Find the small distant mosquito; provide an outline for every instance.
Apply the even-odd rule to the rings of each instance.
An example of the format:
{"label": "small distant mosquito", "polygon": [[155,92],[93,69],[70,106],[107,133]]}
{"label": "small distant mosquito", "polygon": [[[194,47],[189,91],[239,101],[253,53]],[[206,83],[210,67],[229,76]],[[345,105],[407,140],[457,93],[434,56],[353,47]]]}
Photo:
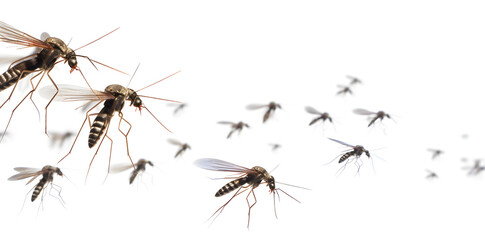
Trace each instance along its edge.
{"label": "small distant mosquito", "polygon": [[347,77],[350,81],[350,85],[361,84],[362,84],[362,81],[358,78],[351,76],[347,76]]}
{"label": "small distant mosquito", "polygon": [[431,152],[432,152],[432,157],[433,161],[435,159],[444,153],[442,150],[436,149],[426,149]]}
{"label": "small distant mosquito", "polygon": [[338,85],[336,86],[340,88],[340,89],[337,93],[337,95],[344,95],[348,94],[352,95],[353,93],[350,87],[351,86]]}
{"label": "small distant mosquito", "polygon": [[328,113],[326,112],[322,113],[313,108],[313,107],[308,106],[304,108],[308,113],[317,115],[321,115],[320,116],[312,120],[309,124],[310,126],[317,122],[318,120],[322,120],[322,122],[324,122],[328,119],[329,122],[332,123],[333,123],[332,119]]}
{"label": "small distant mosquito", "polygon": [[[146,170],[146,166],[147,164],[153,167],[154,165],[152,162],[144,159],[140,159],[135,165],[135,167],[130,176],[129,180],[129,184],[132,184],[135,178]],[[128,170],[129,169],[133,167],[131,164],[126,164],[128,165],[118,166],[114,166],[112,170],[114,172],[112,173],[117,173]]]}
{"label": "small distant mosquito", "polygon": [[271,147],[272,151],[275,151],[279,149],[280,147],[281,149],[281,145],[276,143],[269,143],[269,144]]}
{"label": "small distant mosquito", "polygon": [[426,179],[434,179],[438,178],[438,175],[436,173],[429,170],[425,170],[428,172],[428,176],[427,174]]}
{"label": "small distant mosquito", "polygon": [[240,133],[244,127],[249,128],[249,125],[241,121],[237,123],[226,121],[219,121],[218,124],[226,124],[231,125],[231,130],[227,136],[227,138],[228,140],[235,131],[237,131],[240,135]]}
{"label": "small distant mosquito", "polygon": [[385,111],[372,112],[364,109],[358,108],[353,110],[354,113],[360,115],[375,115],[372,119],[368,125],[368,127],[369,127],[374,124],[376,120],[380,119],[381,121],[386,117],[390,119],[391,119],[390,115],[384,112]]}
{"label": "small distant mosquito", "polygon": [[[341,163],[347,161],[344,165],[339,171],[342,171],[349,162],[350,161],[348,161],[350,157],[354,157],[358,160],[362,154],[365,154],[369,158],[371,157],[370,152],[360,145],[351,145],[347,143],[331,138],[328,138],[328,139],[351,148],[351,150],[346,152],[342,155],[340,157],[338,163]],[[357,165],[358,171],[356,172],[359,172],[361,165],[357,160],[355,163]],[[333,162],[335,159],[330,162],[329,163]]]}
{"label": "small distant mosquito", "polygon": [[68,131],[64,133],[52,132],[50,133],[51,147],[55,145],[57,143],[59,143],[58,146],[61,147],[65,144],[64,143],[66,140],[74,135],[74,132]]}
{"label": "small distant mosquito", "polygon": [[265,123],[271,115],[273,115],[275,111],[278,107],[280,109],[282,108],[281,105],[274,102],[270,102],[269,104],[251,104],[246,106],[246,109],[251,110],[253,110],[263,108],[267,108],[263,118],[263,123]]}
{"label": "small distant mosquito", "polygon": [[189,145],[186,143],[181,143],[180,141],[173,139],[168,139],[167,141],[172,144],[180,147],[180,148],[175,155],[175,159],[176,158],[186,151],[187,149],[191,149],[190,145]]}
{"label": "small distant mosquito", "polygon": [[478,175],[481,171],[485,170],[485,166],[481,165],[481,161],[480,159],[476,159],[474,162],[474,165],[471,167],[465,167],[465,169],[469,169],[468,174],[469,175]]}
{"label": "small distant mosquito", "polygon": [[[229,193],[237,189],[236,193],[223,205],[218,209],[214,213],[209,219],[215,216],[214,220],[220,214],[233,198],[248,190],[249,190],[246,200],[249,208],[248,215],[248,223],[247,227],[249,228],[251,208],[258,202],[254,193],[254,189],[258,187],[262,182],[266,183],[273,195],[275,215],[277,219],[275,200],[275,196],[278,195],[279,200],[279,191],[280,191],[294,200],[299,203],[299,201],[281,189],[275,187],[276,183],[294,187],[303,188],[297,186],[276,182],[273,176],[268,173],[263,167],[256,166],[251,169],[221,160],[209,158],[195,160],[194,164],[199,167],[208,170],[215,171],[232,172],[241,175],[234,177],[227,177],[224,179],[234,179],[216,192],[215,196],[220,197]],[[252,204],[249,203],[249,195],[253,195],[255,202]]]}
{"label": "small distant mosquito", "polygon": [[[12,181],[19,180],[27,178],[32,177],[26,184],[26,185],[30,183],[38,177],[38,176],[42,175],[42,178],[36,186],[33,192],[31,199],[32,202],[37,199],[37,198],[45,187],[49,183],[53,186],[52,182],[53,182],[54,173],[62,177],[63,175],[60,169],[52,166],[47,165],[40,169],[35,168],[17,167],[13,169],[19,173],[12,176],[7,180]],[[60,188],[55,190],[60,194],[61,190]]]}
{"label": "small distant mosquito", "polygon": [[172,106],[171,107],[175,106],[175,108],[173,112],[174,116],[175,115],[180,111],[181,111],[188,106],[187,105],[186,103],[174,104],[176,103],[168,103],[168,106]]}

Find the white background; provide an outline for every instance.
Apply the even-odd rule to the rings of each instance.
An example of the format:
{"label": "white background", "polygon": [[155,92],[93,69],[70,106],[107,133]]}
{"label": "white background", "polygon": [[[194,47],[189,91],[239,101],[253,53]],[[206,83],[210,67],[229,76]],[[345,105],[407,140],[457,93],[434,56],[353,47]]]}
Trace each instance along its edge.
{"label": "white background", "polygon": [[[145,104],[174,134],[167,132],[144,110],[141,115],[127,104],[122,112],[133,127],[129,135],[130,152],[134,161],[143,158],[153,161],[157,168],[148,169],[143,178],[128,186],[129,171],[112,175],[104,182],[108,164],[109,141],[104,141],[85,184],[86,171],[95,150],[87,147],[88,129],[83,129],[71,155],[58,165],[66,176],[62,178],[55,176],[54,183],[61,186],[65,207],[53,196],[46,195],[41,206],[39,200],[33,203],[26,194],[35,184],[24,186],[25,181],[11,182],[6,179],[15,173],[14,167],[39,167],[56,164],[68,151],[73,137],[62,148],[50,146],[49,138],[44,134],[44,107],[47,101],[35,93],[33,98],[40,110],[40,117],[28,99],[15,113],[6,138],[1,144],[0,191],[1,232],[4,237],[66,239],[106,238],[115,239],[194,239],[303,238],[312,239],[374,239],[447,238],[483,239],[483,176],[469,177],[463,167],[471,166],[474,159],[481,158],[484,139],[483,91],[485,44],[483,6],[477,1],[301,1],[186,1],[160,2],[81,1],[77,2],[11,1],[2,4],[2,21],[38,38],[44,31],[69,43],[75,49],[118,27],[118,31],[76,52],[131,74],[140,62],[140,67],[129,87],[136,90],[179,70],[179,74],[139,93],[186,102],[189,106],[177,115],[171,114],[174,108],[158,100],[145,100]],[[277,185],[299,200],[300,204],[283,195],[277,204],[278,220],[274,217],[272,197],[264,185],[256,189],[257,203],[252,211],[250,229],[246,229],[247,205],[243,196],[234,199],[212,225],[204,221],[230,197],[214,198],[215,192],[228,181],[211,179],[228,175],[196,168],[191,162],[202,157],[214,157],[248,167],[259,165],[272,172],[277,181],[307,187],[312,191]],[[85,115],[73,109],[82,104],[55,102],[49,107],[49,132],[78,131]],[[340,167],[337,162],[324,165],[348,149],[327,139],[327,136],[371,149],[372,159],[362,158],[364,163],[358,176],[354,165],[349,165],[341,175],[336,174]],[[126,85],[130,78],[100,66],[97,72],[86,59],[78,58],[79,65],[91,85],[100,91],[110,84]],[[59,63],[50,74],[57,83],[87,87],[78,71],[71,74],[67,65]],[[129,164],[124,138],[113,126],[109,135],[114,139],[112,164]],[[367,129],[367,117],[352,114],[354,108],[387,111],[394,117]],[[261,122],[264,111],[247,111],[245,105],[275,101],[283,106],[265,125]],[[334,128],[327,123],[309,127],[308,123],[316,116],[304,112],[305,105],[329,112],[335,121]],[[2,43],[2,72],[11,61],[31,53]],[[6,126],[10,112],[26,93],[25,89],[15,91],[12,100],[0,110],[0,126]],[[251,127],[227,140],[228,126],[220,125],[216,121],[246,121]],[[337,96],[338,86],[348,84],[347,75],[359,77],[365,83],[355,87],[353,96]],[[178,148],[166,142],[170,137],[190,144],[193,148],[178,159],[173,158]],[[444,155],[433,161],[427,148],[444,149]],[[426,168],[436,172],[440,178],[430,181],[426,179]],[[280,143],[282,148],[273,153],[267,143]],[[7,98],[11,88],[0,94],[2,100]],[[40,87],[52,85],[45,77]]]}

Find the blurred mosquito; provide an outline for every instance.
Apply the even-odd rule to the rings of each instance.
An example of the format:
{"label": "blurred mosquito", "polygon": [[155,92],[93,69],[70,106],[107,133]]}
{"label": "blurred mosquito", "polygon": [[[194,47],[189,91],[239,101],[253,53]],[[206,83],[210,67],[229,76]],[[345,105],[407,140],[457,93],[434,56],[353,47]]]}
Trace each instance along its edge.
{"label": "blurred mosquito", "polygon": [[[13,115],[16,110],[29,95],[32,102],[35,105],[32,99],[32,95],[39,85],[45,74],[54,85],[56,92],[45,107],[45,132],[47,135],[47,109],[58,92],[58,88],[56,84],[49,74],[55,65],[63,61],[69,64],[71,74],[75,69],[80,72],[90,89],[92,89],[77,65],[77,57],[83,57],[88,59],[96,69],[95,63],[99,64],[122,73],[127,74],[82,55],[78,55],[74,52],[110,34],[118,29],[118,28],[87,44],[77,49],[73,50],[66,45],[62,40],[54,37],[50,37],[48,33],[43,33],[40,40],[25,33],[5,23],[0,22],[0,41],[18,45],[22,48],[35,47],[42,50],[30,55],[19,59],[13,62],[9,67],[7,71],[0,76],[0,92],[13,85],[15,86],[9,96],[0,107],[1,109],[11,98],[19,80],[23,78],[29,74],[38,72],[30,81],[32,89],[18,104],[12,111],[11,115],[6,128],[7,130]],[[33,79],[41,74],[40,79],[34,87]]]}
{"label": "blurred mosquito", "polygon": [[[357,167],[357,173],[359,173],[362,164],[363,163],[359,162],[360,158],[361,155],[365,153],[365,155],[369,158],[371,158],[370,153],[367,149],[360,145],[352,145],[332,138],[328,138],[328,139],[333,141],[351,148],[351,150],[346,152],[343,154],[334,159],[328,163],[326,164],[329,164],[338,158],[339,159],[338,164],[345,162],[344,164],[338,172],[342,172],[345,168],[347,164],[352,162],[353,159],[350,157],[354,157],[356,161],[354,163]],[[372,165],[374,170],[373,162],[372,160]]]}
{"label": "blurred mosquito", "polygon": [[240,133],[244,127],[249,128],[249,125],[241,121],[237,123],[226,121],[219,121],[218,124],[227,124],[231,125],[231,130],[227,136],[227,138],[230,138],[232,134],[237,130],[240,135]]}
{"label": "blurred mosquito", "polygon": [[251,104],[246,106],[246,109],[250,110],[254,110],[262,108],[267,108],[267,109],[263,117],[263,123],[265,123],[268,119],[269,117],[273,115],[276,109],[281,109],[281,105],[274,102],[270,102],[269,104]]}
{"label": "blurred mosquito", "polygon": [[276,143],[269,143],[269,146],[271,146],[272,151],[275,151],[279,149],[280,147],[281,149],[281,145]]}
{"label": "blurred mosquito", "polygon": [[[146,166],[147,164],[153,167],[154,165],[152,162],[144,159],[140,159],[135,165],[135,167],[130,176],[129,180],[129,184],[132,184],[135,178],[140,175],[146,170]],[[131,168],[133,168],[133,165],[129,164],[124,165],[114,166],[113,167],[112,172],[115,173],[117,173],[125,171]]]}
{"label": "blurred mosquito", "polygon": [[[91,109],[87,111],[85,119],[72,145],[70,150],[59,162],[65,159],[72,151],[82,129],[87,120],[89,121],[90,131],[88,142],[89,149],[93,147],[101,140],[101,141],[89,165],[88,171],[86,175],[86,181],[92,163],[100,148],[106,136],[111,142],[110,153],[108,167],[108,173],[111,160],[111,152],[113,141],[107,134],[110,124],[112,118],[117,111],[120,118],[118,125],[118,130],[124,135],[126,143],[127,154],[134,168],[135,167],[129,152],[128,141],[128,135],[132,126],[123,116],[122,110],[124,106],[125,101],[131,101],[130,105],[141,111],[143,107],[163,128],[170,132],[172,132],[162,124],[151,112],[142,101],[140,97],[149,98],[166,101],[177,102],[177,101],[142,95],[138,95],[138,92],[156,84],[180,72],[179,71],[166,77],[136,91],[126,87],[117,84],[113,84],[106,87],[104,91],[91,90],[71,85],[59,85],[59,91],[55,100],[70,102],[68,101],[80,101],[97,102]],[[54,90],[52,86],[41,89],[41,94],[45,97],[51,96]],[[104,106],[99,113],[89,113],[96,107],[104,101]],[[126,133],[121,130],[121,122],[124,121],[129,127]],[[96,116],[92,125],[90,116]]]}
{"label": "blurred mosquito", "polygon": [[481,171],[485,170],[485,166],[481,165],[481,161],[480,159],[476,159],[474,162],[474,165],[471,167],[464,167],[464,169],[469,169],[468,174],[469,175],[478,175]]}
{"label": "blurred mosquito", "polygon": [[187,105],[186,103],[177,104],[173,103],[168,103],[168,106],[175,107],[174,111],[173,112],[174,116],[175,115],[180,111],[181,111],[188,106]]}
{"label": "blurred mosquito", "polygon": [[74,132],[68,131],[64,133],[52,132],[50,133],[51,147],[57,144],[58,142],[58,146],[61,147],[65,144],[64,143],[66,140],[74,135]]}
{"label": "blurred mosquito", "polygon": [[[19,173],[8,178],[9,181],[14,181],[23,179],[27,178],[31,178],[26,184],[26,185],[30,183],[35,180],[38,176],[42,175],[41,179],[35,186],[31,198],[31,202],[35,201],[41,193],[50,182],[51,186],[51,190],[53,189],[57,192],[59,197],[56,197],[61,203],[64,207],[64,201],[60,195],[62,189],[60,186],[53,184],[53,180],[54,174],[56,174],[62,177],[64,175],[59,168],[47,165],[40,169],[36,168],[18,167],[14,168],[15,171],[19,172]],[[43,200],[43,194],[41,198]]]}
{"label": "blurred mosquito", "polygon": [[358,108],[353,110],[354,113],[360,115],[376,115],[374,116],[373,116],[368,126],[369,127],[374,124],[376,120],[380,119],[381,121],[386,117],[390,119],[391,119],[390,115],[384,112],[385,111],[372,112],[364,109]]}
{"label": "blurred mosquito", "polygon": [[428,176],[427,174],[426,179],[434,179],[438,178],[438,175],[436,173],[429,170],[425,170],[428,172]]}
{"label": "blurred mosquito", "polygon": [[443,151],[438,149],[426,149],[431,152],[432,152],[432,158],[433,160],[437,158],[438,157],[443,154]]}
{"label": "blurred mosquito", "polygon": [[175,155],[175,159],[176,158],[186,151],[187,149],[191,149],[190,145],[189,145],[186,143],[181,143],[180,141],[173,139],[168,139],[167,141],[172,144],[180,147],[180,148]]}
{"label": "blurred mosquito", "polygon": [[350,84],[351,85],[362,84],[362,81],[358,78],[351,76],[347,76],[347,77],[350,81],[349,85]]}
{"label": "blurred mosquito", "polygon": [[338,89],[339,87],[340,89],[337,93],[337,95],[344,95],[348,94],[352,95],[353,93],[350,87],[351,86],[337,85]]}
{"label": "blurred mosquito", "polygon": [[[280,200],[279,191],[280,191],[294,200],[299,203],[299,201],[281,189],[275,187],[276,183],[280,184],[310,190],[305,188],[287,184],[276,182],[273,176],[268,173],[263,167],[256,166],[251,169],[221,160],[209,158],[195,160],[194,164],[199,167],[207,170],[216,171],[231,172],[240,175],[233,177],[226,177],[223,179],[234,179],[216,192],[215,197],[219,197],[227,194],[237,189],[235,193],[227,202],[214,212],[214,213],[210,218],[214,217],[213,222],[233,198],[248,190],[249,190],[246,200],[249,208],[248,215],[248,224],[247,226],[249,229],[251,208],[258,202],[254,193],[254,189],[258,187],[262,182],[266,184],[273,195],[275,217],[277,218],[275,196],[277,195]],[[250,204],[249,197],[252,194],[255,201],[253,204]]]}
{"label": "blurred mosquito", "polygon": [[318,117],[312,120],[309,124],[310,126],[317,122],[318,120],[322,120],[322,122],[324,122],[328,119],[329,122],[332,123],[333,123],[332,119],[328,113],[326,112],[322,113],[313,108],[313,107],[308,106],[306,107],[305,108],[306,112],[310,113],[311,114],[319,115]]}

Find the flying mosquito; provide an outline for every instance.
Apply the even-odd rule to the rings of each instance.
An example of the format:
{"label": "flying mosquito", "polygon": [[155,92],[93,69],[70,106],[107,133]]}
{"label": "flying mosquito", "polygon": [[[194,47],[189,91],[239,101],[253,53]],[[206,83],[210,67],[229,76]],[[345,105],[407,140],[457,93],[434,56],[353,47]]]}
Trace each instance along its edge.
{"label": "flying mosquito", "polygon": [[466,167],[463,169],[469,169],[468,174],[469,175],[478,175],[481,171],[485,170],[485,166],[481,165],[481,161],[480,159],[476,159],[474,162],[474,165],[471,167]]}
{"label": "flying mosquito", "polygon": [[437,158],[438,157],[443,154],[443,151],[438,149],[426,149],[431,152],[432,152],[432,158],[433,160]]}
{"label": "flying mosquito", "polygon": [[[97,102],[91,109],[87,111],[85,119],[72,145],[70,150],[59,162],[63,160],[71,153],[85,123],[89,119],[90,131],[88,142],[89,149],[93,147],[100,141],[99,145],[89,165],[88,171],[86,175],[86,179],[93,161],[99,150],[106,136],[111,142],[109,164],[111,161],[111,152],[113,141],[107,134],[112,118],[117,111],[120,118],[118,125],[118,130],[124,135],[127,148],[127,154],[134,168],[135,167],[129,152],[128,141],[128,135],[132,126],[123,116],[122,110],[124,106],[125,101],[130,101],[130,105],[141,111],[143,107],[163,128],[170,132],[172,132],[162,124],[151,112],[142,101],[140,97],[150,98],[164,101],[177,102],[177,101],[141,95],[138,95],[139,92],[172,76],[180,72],[179,71],[166,77],[136,91],[126,87],[117,84],[113,84],[106,87],[104,91],[91,90],[71,85],[59,84],[59,91],[55,100],[68,102],[71,101],[80,101]],[[51,86],[41,89],[41,95],[48,97],[56,90]],[[99,113],[89,113],[95,108],[104,101],[104,105]],[[124,121],[129,127],[125,134],[121,129],[121,122]],[[96,116],[92,125],[90,116]]]}
{"label": "flying mosquito", "polygon": [[251,110],[253,110],[263,108],[267,108],[263,118],[263,123],[265,123],[271,115],[273,115],[275,111],[277,108],[281,109],[281,105],[274,102],[270,102],[269,104],[251,104],[246,106],[246,109]]}
{"label": "flying mosquito", "polygon": [[281,145],[276,143],[269,143],[268,145],[271,147],[272,151],[275,151],[279,149],[280,147],[281,149]]}
{"label": "flying mosquito", "polygon": [[[134,180],[137,176],[141,174],[146,170],[146,166],[147,164],[153,167],[154,165],[152,162],[144,159],[140,159],[135,165],[135,167],[130,176],[129,183],[130,184],[132,184]],[[113,173],[117,173],[133,168],[133,165],[127,164],[128,165],[118,166],[114,166],[112,170]]]}
{"label": "flying mosquito", "polygon": [[52,132],[50,133],[51,147],[55,145],[57,144],[55,143],[59,143],[58,146],[61,147],[63,146],[65,141],[69,138],[73,136],[75,134],[72,132],[68,131],[64,133]]}
{"label": "flying mosquito", "polygon": [[390,119],[391,119],[390,115],[384,112],[385,111],[372,112],[364,109],[358,108],[353,110],[354,113],[360,115],[375,115],[371,120],[367,127],[369,127],[374,124],[376,120],[380,119],[381,121],[386,117]]}
{"label": "flying mosquito", "polygon": [[175,159],[176,158],[186,151],[187,149],[191,149],[190,145],[189,145],[186,143],[181,143],[180,141],[173,139],[168,139],[167,141],[172,144],[180,147],[180,148],[175,155]]}
{"label": "flying mosquito", "polygon": [[244,127],[249,128],[249,125],[241,121],[237,123],[226,121],[220,121],[217,123],[222,124],[227,124],[231,125],[231,130],[227,136],[227,138],[230,138],[232,134],[236,131],[238,131],[240,133]]}
{"label": "flying mosquito", "polygon": [[425,170],[428,172],[428,176],[427,174],[426,179],[434,179],[438,178],[438,175],[434,172],[429,170]]}
{"label": "flying mosquito", "polygon": [[175,115],[180,111],[181,111],[187,107],[187,104],[185,103],[178,104],[172,103],[168,103],[169,106],[174,107],[176,108],[174,109],[173,114]]}
{"label": "flying mosquito", "polygon": [[[354,157],[358,160],[362,154],[365,154],[369,158],[371,157],[369,151],[362,146],[360,145],[351,145],[341,141],[331,138],[327,138],[329,139],[340,144],[347,146],[351,148],[351,150],[346,152],[339,157],[341,158],[337,157],[336,159],[339,158],[339,159],[338,163],[342,163],[345,162],[344,167],[343,165],[342,170],[338,171],[342,171],[349,162],[350,157]],[[359,172],[361,165],[358,161],[354,162],[357,166],[358,170],[357,172]],[[333,162],[335,159],[329,162],[329,163]]]}
{"label": "flying mosquito", "polygon": [[350,87],[351,86],[338,85],[336,86],[340,88],[340,89],[337,93],[336,95],[344,95],[348,94],[352,95],[353,93]]}
{"label": "flying mosquito", "polygon": [[350,81],[349,85],[350,84],[351,85],[362,84],[362,81],[358,78],[351,76],[347,76],[347,77]]}
{"label": "flying mosquito", "polygon": [[[276,183],[296,187],[297,186],[276,182],[273,176],[268,173],[265,169],[259,166],[256,166],[251,169],[221,160],[209,158],[195,160],[194,164],[199,167],[208,170],[215,171],[232,172],[236,174],[240,174],[239,176],[223,178],[226,179],[235,179],[225,185],[216,192],[215,197],[221,197],[237,189],[235,193],[227,202],[214,212],[214,213],[209,219],[215,216],[214,220],[220,214],[233,198],[248,190],[249,190],[246,200],[249,208],[248,215],[248,223],[247,227],[249,228],[251,208],[258,202],[254,193],[254,189],[258,187],[261,183],[265,183],[269,188],[269,190],[273,195],[275,215],[277,219],[275,197],[277,195],[279,200],[279,191],[280,191],[294,200],[299,203],[299,201],[281,189],[276,187]],[[249,203],[249,195],[253,195],[255,202],[252,204]]]}
{"label": "flying mosquito", "polygon": [[[31,199],[32,203],[38,197],[47,184],[51,184],[52,185],[54,174],[56,174],[62,177],[63,175],[60,169],[52,166],[47,165],[40,169],[34,168],[18,167],[13,169],[19,173],[12,176],[7,180],[12,181],[19,180],[31,177],[31,178],[26,184],[26,185],[30,183],[34,180],[39,176],[42,175],[42,178],[36,186],[33,192]],[[61,189],[55,190],[60,193]]]}
{"label": "flying mosquito", "polygon": [[322,120],[322,122],[324,122],[328,119],[329,122],[332,123],[333,123],[332,119],[328,113],[326,112],[322,113],[313,108],[313,107],[308,106],[306,107],[305,108],[306,112],[310,113],[311,114],[319,115],[318,117],[312,120],[309,124],[310,126],[317,122],[318,120]]}

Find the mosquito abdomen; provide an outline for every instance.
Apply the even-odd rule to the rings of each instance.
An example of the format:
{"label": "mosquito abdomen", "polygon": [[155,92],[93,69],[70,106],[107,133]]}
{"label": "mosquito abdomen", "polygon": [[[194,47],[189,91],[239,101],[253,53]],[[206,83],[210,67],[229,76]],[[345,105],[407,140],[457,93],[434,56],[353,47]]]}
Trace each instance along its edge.
{"label": "mosquito abdomen", "polygon": [[91,128],[88,141],[89,148],[92,148],[99,140],[112,116],[113,111],[112,107],[113,103],[113,99],[110,99],[105,102],[103,109],[99,112],[94,121],[91,127]]}
{"label": "mosquito abdomen", "polygon": [[232,191],[240,187],[246,183],[247,183],[247,177],[241,177],[243,178],[236,179],[228,183],[221,188],[215,195],[217,197],[219,197],[231,192]]}
{"label": "mosquito abdomen", "polygon": [[38,68],[37,64],[37,60],[34,58],[19,63],[13,66],[13,67],[9,69],[1,75],[0,76],[0,91],[1,91],[11,86],[17,82],[22,78],[23,78],[30,73],[29,72],[33,71]]}
{"label": "mosquito abdomen", "polygon": [[43,177],[36,186],[33,192],[31,199],[32,203],[35,200],[43,189],[47,181],[47,178]]}
{"label": "mosquito abdomen", "polygon": [[136,171],[133,171],[130,177],[129,182],[131,185],[138,174],[139,171],[135,170]]}
{"label": "mosquito abdomen", "polygon": [[338,163],[340,163],[346,160],[350,157],[355,154],[355,151],[350,151],[342,155],[342,157],[340,158]]}

